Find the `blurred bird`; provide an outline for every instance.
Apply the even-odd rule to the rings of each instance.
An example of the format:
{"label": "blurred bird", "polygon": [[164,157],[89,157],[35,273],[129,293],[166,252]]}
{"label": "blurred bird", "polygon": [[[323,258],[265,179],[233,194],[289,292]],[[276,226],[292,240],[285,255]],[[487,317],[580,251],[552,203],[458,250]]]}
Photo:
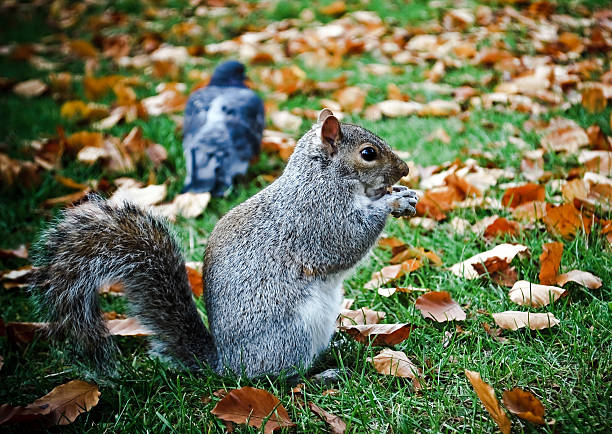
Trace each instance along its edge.
{"label": "blurred bird", "polygon": [[183,149],[185,154],[187,174],[183,192],[210,192],[215,196],[222,196],[232,184],[234,176],[246,174],[250,160],[259,153],[265,121],[263,101],[256,93],[245,85],[245,69],[243,64],[237,61],[226,61],[216,68],[207,87],[197,90],[190,97],[185,108]]}

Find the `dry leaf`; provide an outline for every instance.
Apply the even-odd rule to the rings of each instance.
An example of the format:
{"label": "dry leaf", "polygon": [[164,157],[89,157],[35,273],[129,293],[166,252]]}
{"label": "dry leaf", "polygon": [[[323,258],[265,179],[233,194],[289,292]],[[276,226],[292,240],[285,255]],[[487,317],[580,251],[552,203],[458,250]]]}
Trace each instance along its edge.
{"label": "dry leaf", "polygon": [[564,202],[573,203],[575,198],[582,200],[588,199],[589,188],[587,184],[584,180],[579,178],[575,178],[563,184],[561,188]]}
{"label": "dry leaf", "polygon": [[13,88],[13,92],[18,95],[27,98],[32,98],[37,97],[41,95],[46,91],[48,87],[45,83],[38,79],[34,79],[17,83]]}
{"label": "dry leaf", "polygon": [[551,313],[533,313],[517,311],[506,311],[499,313],[493,313],[492,315],[497,325],[503,329],[516,330],[527,326],[533,330],[538,330],[552,327],[559,324],[561,322]]}
{"label": "dry leaf", "polygon": [[584,271],[577,270],[573,270],[566,273],[556,276],[556,284],[563,287],[566,283],[571,281],[586,287],[590,289],[597,289],[602,286],[602,282],[600,278],[588,272]]}
{"label": "dry leaf", "polygon": [[171,203],[155,206],[152,209],[172,221],[175,221],[177,216],[180,215],[186,218],[195,218],[200,216],[206,208],[211,198],[211,194],[209,192],[199,193],[186,192],[176,196]]}
{"label": "dry leaf", "polygon": [[106,324],[110,334],[112,335],[127,336],[148,336],[154,334],[141,324],[137,319],[133,317],[123,319],[115,319],[107,321]]}
{"label": "dry leaf", "polygon": [[374,273],[371,280],[364,285],[364,289],[375,289],[385,284],[395,280],[410,272],[417,270],[421,266],[421,262],[416,259],[411,259],[400,264],[383,267],[380,271]]}
{"label": "dry leaf", "polygon": [[186,270],[191,289],[193,293],[196,297],[202,297],[204,289],[203,286],[203,279],[201,269],[202,262],[197,263],[186,263]]}
{"label": "dry leaf", "polygon": [[28,251],[26,246],[22,244],[16,249],[0,249],[0,258],[16,257],[18,258],[27,259],[28,257]]}
{"label": "dry leaf", "polygon": [[400,264],[405,262],[411,259],[419,259],[421,262],[430,263],[436,266],[442,265],[442,261],[440,257],[433,251],[427,250],[421,247],[408,247],[393,256],[390,261],[391,264]]}
{"label": "dry leaf", "polygon": [[87,411],[96,406],[99,400],[100,393],[97,386],[80,380],[74,380],[54,388],[51,392],[25,407],[12,407],[5,404],[0,407],[0,425],[44,418],[45,422],[49,425],[66,425],[72,423],[76,418],[80,414]]}
{"label": "dry leaf", "polygon": [[502,205],[514,208],[525,203],[535,201],[545,201],[545,187],[542,185],[530,183],[532,184],[527,184],[517,187],[510,188],[506,190],[502,198]]}
{"label": "dry leaf", "polygon": [[548,305],[551,301],[555,301],[565,294],[566,290],[555,286],[541,285],[522,280],[515,283],[509,293],[510,300],[518,304],[523,306],[540,307]]}
{"label": "dry leaf", "polygon": [[6,335],[10,341],[22,344],[27,344],[33,341],[35,336],[45,332],[47,327],[47,323],[41,322],[7,322],[5,325]]}
{"label": "dry leaf", "polygon": [[512,210],[512,214],[515,219],[522,221],[534,222],[538,220],[543,218],[546,214],[546,202],[542,201],[530,201],[516,207]]}
{"label": "dry leaf", "polygon": [[473,371],[465,370],[465,375],[466,375],[478,397],[484,406],[498,426],[503,434],[510,434],[511,430],[511,423],[507,415],[501,407],[495,395],[493,388],[488,384],[482,380],[480,373]]}
{"label": "dry leaf", "polygon": [[302,118],[298,116],[292,114],[291,112],[285,110],[283,111],[279,111],[273,112],[270,116],[270,118],[275,127],[281,130],[296,132],[300,129],[302,122]]}
{"label": "dry leaf", "polygon": [[483,263],[488,259],[496,257],[508,263],[510,263],[515,256],[520,253],[529,250],[526,246],[518,244],[517,245],[507,244],[501,244],[490,250],[478,254],[462,262],[453,265],[450,270],[454,275],[468,279],[473,279],[478,278],[480,274],[476,270],[473,265],[479,263]]}
{"label": "dry leaf", "polygon": [[279,428],[296,426],[291,420],[286,410],[280,402],[278,398],[264,390],[246,386],[239,389],[232,390],[219,401],[211,411],[212,414],[223,420],[242,424],[246,424],[260,429],[265,419],[267,419],[264,428],[264,432],[268,434]]}
{"label": "dry leaf", "polygon": [[547,285],[553,284],[556,282],[556,278],[560,265],[564,246],[562,242],[543,243],[543,251],[539,258],[541,265],[539,276],[540,284]]}
{"label": "dry leaf", "polygon": [[530,392],[517,388],[503,392],[503,403],[509,411],[520,418],[536,424],[544,425],[545,421],[543,417],[545,413],[545,409],[539,399]]}
{"label": "dry leaf", "polygon": [[520,229],[520,225],[516,222],[508,220],[502,217],[498,217],[489,225],[485,228],[483,235],[486,238],[493,238],[504,235],[514,236],[518,235]]}
{"label": "dry leaf", "polygon": [[547,204],[547,212],[543,219],[550,233],[566,238],[570,238],[575,235],[578,230],[583,229],[587,235],[590,233],[591,220],[582,216],[581,212],[576,209],[572,202],[558,206]]}
{"label": "dry leaf", "polygon": [[416,308],[421,311],[423,318],[430,318],[438,322],[443,322],[453,320],[457,320],[462,321],[466,319],[466,314],[461,308],[451,297],[447,291],[433,291],[419,296],[415,303]]}
{"label": "dry leaf", "polygon": [[583,89],[582,94],[582,104],[589,112],[594,113],[601,112],[606,108],[607,104],[607,100],[605,96],[602,88],[598,86],[590,86]]}
{"label": "dry leaf", "polygon": [[357,113],[362,111],[364,107],[367,94],[365,91],[358,87],[354,86],[350,86],[339,90],[334,93],[334,97],[338,102],[341,106],[343,111],[350,113]]}
{"label": "dry leaf", "polygon": [[551,122],[550,132],[541,140],[541,146],[546,149],[548,148],[554,151],[559,152],[563,151],[569,154],[575,154],[580,148],[589,144],[589,139],[585,131],[577,124],[575,122],[568,119],[558,119]]}
{"label": "dry leaf", "polygon": [[456,115],[461,112],[461,108],[458,103],[454,101],[442,100],[434,100],[422,106],[418,112],[419,116],[424,116],[447,117]]}
{"label": "dry leaf", "polygon": [[408,287],[404,287],[382,288],[378,288],[378,294],[384,297],[389,297],[396,293],[401,293],[424,292],[429,292],[430,290],[426,288],[418,288],[410,286]]}
{"label": "dry leaf", "polygon": [[346,326],[340,327],[340,330],[346,332],[357,341],[363,343],[367,343],[370,339],[372,346],[391,346],[399,343],[407,339],[410,333],[415,326],[406,323],[404,324],[384,324],[362,325]]}
{"label": "dry leaf", "polygon": [[137,205],[144,207],[154,205],[162,201],[166,197],[167,191],[167,187],[164,183],[160,185],[152,185],[142,188],[135,187],[123,188],[118,188],[109,200],[112,203],[119,204],[125,201],[131,202]]}
{"label": "dry leaf", "polygon": [[341,434],[345,433],[346,429],[346,423],[338,416],[328,412],[322,409],[315,404],[311,402],[308,403],[310,409],[329,425],[330,431],[331,434]]}
{"label": "dry leaf", "polygon": [[337,323],[337,327],[355,325],[378,324],[380,320],[384,319],[386,317],[386,313],[381,311],[377,311],[367,308],[361,308],[357,310],[341,309]]}
{"label": "dry leaf", "polygon": [[403,117],[418,113],[421,108],[422,108],[422,104],[415,102],[409,102],[398,100],[386,100],[376,104],[376,106],[384,116],[391,117]]}
{"label": "dry leaf", "polygon": [[422,375],[421,371],[407,356],[403,351],[394,351],[388,348],[384,348],[379,354],[372,358],[368,358],[368,361],[371,362],[375,370],[379,373],[384,375],[388,375],[416,380],[415,385],[420,384],[419,380]]}

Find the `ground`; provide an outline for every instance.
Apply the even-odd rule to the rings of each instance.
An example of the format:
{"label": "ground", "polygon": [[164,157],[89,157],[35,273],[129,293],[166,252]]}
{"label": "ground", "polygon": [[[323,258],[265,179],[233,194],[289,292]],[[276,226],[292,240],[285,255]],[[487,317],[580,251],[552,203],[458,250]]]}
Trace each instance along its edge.
{"label": "ground", "polygon": [[[417,391],[408,379],[379,375],[367,360],[381,349],[356,342],[341,332],[314,369],[341,368],[341,380],[332,386],[315,383],[304,373],[304,398],[343,418],[350,432],[388,432],[493,431],[498,428],[481,405],[463,370],[477,371],[498,393],[516,387],[531,391],[545,404],[547,425],[535,426],[512,416],[514,431],[575,432],[610,432],[612,400],[612,258],[608,239],[600,234],[600,227],[564,238],[551,233],[541,221],[524,225],[517,234],[488,239],[471,232],[459,235],[449,222],[457,216],[472,224],[494,213],[511,218],[510,209],[455,208],[431,230],[411,225],[407,219],[390,220],[384,234],[438,253],[443,266],[424,266],[398,279],[394,286],[414,286],[449,292],[468,314],[465,321],[435,323],[424,318],[414,304],[419,293],[384,297],[364,287],[375,271],[388,264],[392,253],[378,246],[344,284],[347,298],[355,299],[353,309],[366,307],[387,313],[384,323],[411,323],[417,326],[406,340],[395,346],[423,370],[425,387]],[[89,101],[82,78],[89,67],[97,78],[115,74],[141,78],[141,83],[133,86],[137,100],[157,94],[156,85],[165,82],[183,82],[190,90],[202,82],[220,60],[236,56],[235,52],[211,53],[201,47],[265,28],[267,24],[287,20],[283,28],[302,29],[328,23],[359,10],[367,10],[382,18],[389,43],[394,29],[402,29],[402,43],[421,33],[441,35],[451,31],[475,35],[477,26],[501,37],[475,38],[478,51],[494,43],[516,56],[542,56],[526,20],[503,26],[509,8],[541,24],[551,6],[556,14],[589,19],[608,5],[595,1],[517,2],[387,1],[346,2],[345,10],[325,11],[331,2],[210,2],[214,7],[224,3],[230,10],[200,9],[206,3],[181,1],[153,2],[99,0],[78,5],[61,2],[7,4],[0,16],[0,45],[5,48],[0,58],[1,152],[18,161],[32,160],[31,141],[94,130],[90,121],[64,117],[59,110],[67,100]],[[292,398],[292,385],[283,379],[264,378],[251,380],[219,376],[210,372],[194,375],[174,369],[147,355],[147,342],[141,338],[118,338],[121,350],[119,376],[112,383],[99,380],[100,404],[61,430],[80,432],[223,432],[225,425],[209,412],[219,400],[213,392],[248,385],[269,391],[280,399],[300,433],[326,430],[326,424]],[[499,182],[526,182],[521,168],[522,152],[539,149],[543,132],[528,125],[535,120],[546,122],[558,116],[572,120],[585,129],[594,125],[609,137],[612,104],[591,111],[565,87],[565,105],[539,99],[543,111],[462,103],[460,113],[442,117],[412,115],[374,119],[362,108],[344,118],[372,130],[421,168],[474,157],[483,166],[507,168],[517,175]],[[289,136],[297,139],[312,124],[305,110],[320,110],[324,99],[337,99],[336,92],[306,88],[285,92],[286,98],[265,80],[265,71],[295,65],[313,82],[330,81],[346,73],[346,84],[366,90],[365,108],[388,99],[389,84],[395,84],[407,99],[423,103],[437,99],[451,100],[457,96],[444,90],[467,86],[484,96],[517,72],[494,63],[463,62],[446,68],[439,78],[431,78],[436,56],[423,62],[398,62],[390,55],[359,50],[341,55],[338,64],[326,57],[324,68],[311,64],[306,56],[259,57],[265,63],[247,62],[247,73],[266,102],[267,111],[292,110],[304,119]],[[58,179],[57,174],[82,183],[92,180],[112,181],[121,176],[168,186],[170,199],[181,191],[184,173],[179,112],[121,122],[104,132],[122,138],[137,125],[145,138],[166,148],[169,158],[158,167],[147,161],[126,172],[113,171],[99,162],[88,166],[67,153],[52,170],[38,169],[39,182],[16,182],[0,186],[0,247],[6,249],[32,243],[62,206],[43,206],[45,200],[75,192]],[[551,329],[503,331],[504,343],[490,337],[481,323],[494,324],[491,313],[509,310],[529,310],[508,300],[508,289],[488,279],[467,280],[448,271],[450,266],[505,241],[527,245],[531,254],[513,261],[520,278],[537,283],[543,243],[558,241],[564,245],[560,272],[578,269],[591,272],[603,281],[603,287],[593,291],[570,283],[570,295],[533,312],[552,312],[561,323]],[[1,336],[0,404],[25,405],[59,385],[80,377],[63,348],[40,339],[22,346]],[[266,151],[227,197],[212,199],[203,216],[193,219],[180,218],[173,224],[183,243],[188,260],[200,262],[209,234],[220,216],[267,185],[284,168],[284,161],[274,152]],[[129,33],[132,56],[144,45],[146,37],[176,46],[189,46],[192,60],[175,68],[170,61],[156,69],[123,67],[110,55],[102,55],[104,38]],[[50,91],[29,100],[10,91],[15,82],[37,78],[50,85],[50,73],[68,71],[73,78],[68,91]],[[0,291],[3,322],[37,320],[23,287]],[[596,58],[602,61],[587,81],[596,81],[609,67],[610,45],[602,50],[584,49],[566,57],[550,51],[555,63],[566,66]],[[553,178],[566,179],[571,170],[580,167],[574,154],[546,153],[543,167]],[[449,10],[460,7],[475,16],[484,4],[492,9],[494,24],[467,26],[444,20]],[[77,38],[92,42],[96,56],[67,55],[63,50],[38,50],[34,44],[57,47]],[[28,260],[0,256],[0,270],[11,270],[29,264]],[[120,297],[105,296],[102,310],[124,312],[125,305]],[[378,76],[365,66],[387,62],[397,68]],[[49,71],[34,65],[33,54],[57,64]],[[586,39],[595,26],[584,24],[570,29]],[[113,106],[117,96],[108,91],[95,102]],[[546,200],[558,204],[560,195],[547,183]],[[486,195],[500,200],[505,188],[493,187]],[[192,31],[181,23],[195,23],[202,31]],[[449,137],[431,137],[441,127]],[[527,150],[516,144],[515,137],[524,140]],[[610,220],[610,211],[601,215],[601,221]],[[238,425],[238,432],[255,430]],[[24,49],[15,55],[15,44]]]}

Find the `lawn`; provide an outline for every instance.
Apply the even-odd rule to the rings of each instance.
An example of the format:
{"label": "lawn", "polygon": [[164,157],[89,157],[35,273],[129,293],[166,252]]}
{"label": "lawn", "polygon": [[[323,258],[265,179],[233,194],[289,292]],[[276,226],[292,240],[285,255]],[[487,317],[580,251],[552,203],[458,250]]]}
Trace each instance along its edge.
{"label": "lawn", "polygon": [[[434,174],[451,168],[505,169],[482,193],[491,203],[460,206],[455,200],[429,228],[412,219],[390,219],[384,233],[414,247],[437,253],[442,265],[424,259],[419,268],[382,286],[447,291],[467,314],[466,320],[437,322],[424,318],[414,303],[423,292],[396,293],[386,297],[367,287],[373,273],[390,264],[392,252],[378,245],[344,283],[346,298],[355,299],[351,309],[367,308],[386,313],[382,323],[409,323],[415,326],[408,338],[392,348],[404,352],[423,373],[419,389],[408,378],[379,374],[368,360],[382,350],[339,331],[313,370],[301,374],[302,399],[343,418],[349,432],[493,432],[498,428],[477,397],[464,371],[478,371],[501,401],[502,392],[517,387],[531,392],[545,405],[545,425],[535,425],[509,413],[514,432],[609,432],[612,428],[612,283],[610,170],[612,7],[600,1],[481,2],[423,1],[268,1],[96,1],[86,2],[5,2],[0,8],[0,250],[34,243],[41,231],[70,200],[48,201],[88,189],[110,196],[119,177],[130,177],[145,184],[166,184],[168,201],[180,193],[185,173],[182,151],[181,110],[168,108],[164,114],[143,113],[143,99],[160,94],[159,85],[182,83],[177,97],[205,84],[215,65],[225,58],[243,59],[252,84],[266,102],[268,128],[297,139],[312,125],[312,114],[324,107],[338,105],[346,121],[370,128],[412,164],[414,177],[404,181],[424,194],[435,186],[453,190],[448,181],[428,186]],[[223,432],[227,426],[210,412],[220,400],[218,390],[249,386],[264,389],[279,398],[299,432],[319,432],[330,428],[304,404],[286,379],[221,377],[207,370],[197,374],[180,371],[148,356],[145,337],[118,337],[120,368],[116,379],[92,377],[71,362],[66,346],[37,337],[27,344],[9,336],[0,336],[0,404],[26,405],[60,385],[79,378],[99,385],[100,403],[68,425],[51,429],[79,432]],[[529,253],[511,260],[518,279],[539,283],[543,244],[556,242],[564,245],[558,275],[573,270],[589,271],[604,283],[598,290],[568,282],[565,296],[544,307],[519,306],[508,298],[509,288],[495,281],[492,270],[473,280],[452,274],[450,266],[505,242],[525,245]],[[285,162],[271,144],[225,198],[213,198],[201,217],[179,218],[173,223],[189,261],[201,261],[208,235],[224,213],[265,187],[282,171]],[[103,159],[89,165],[76,156],[88,144],[71,137],[80,132],[97,132],[120,141],[137,126],[146,142],[163,145],[169,156],[158,165],[144,158],[127,170],[113,168]],[[550,206],[582,203],[575,211],[591,223],[560,234],[547,219],[520,220],[512,208],[496,204],[509,188],[529,182],[540,185]],[[5,280],[0,296],[2,323],[38,321],[24,286]],[[502,330],[494,337],[485,328],[497,329],[492,313],[515,311],[552,313],[560,324],[539,330]],[[471,226],[492,214],[508,219],[516,229],[485,235]],[[62,109],[69,100],[96,104],[103,115],[68,115]],[[119,106],[136,113],[101,131],[95,123]],[[38,78],[46,87],[43,94],[27,97],[12,90],[17,83]],[[607,169],[598,164],[599,178],[584,177],[596,169],[580,156],[587,151],[608,152]],[[31,260],[0,254],[0,273],[29,265]],[[127,313],[123,297],[102,295],[102,310]],[[127,80],[96,93],[88,79],[114,76]],[[331,384],[319,382],[312,375],[330,368],[340,368],[340,380]],[[161,44],[188,49],[161,60],[151,60]],[[566,139],[552,121],[558,117],[575,122],[567,127],[581,139]],[[565,185],[584,178],[589,198],[569,194]],[[455,104],[446,113],[431,113],[437,100]],[[241,36],[265,31],[269,33],[250,46]],[[277,112],[288,112],[297,126],[273,119]],[[341,92],[347,88],[358,88],[356,103]],[[419,105],[415,112],[400,114],[408,102]],[[544,165],[536,176],[525,160]],[[234,425],[236,432],[258,431],[244,425]],[[23,431],[20,425],[5,425],[7,432]],[[270,78],[275,70],[287,73],[279,80]],[[385,109],[385,101],[403,102]],[[461,232],[458,220],[471,227]],[[196,299],[204,315],[203,299]]]}

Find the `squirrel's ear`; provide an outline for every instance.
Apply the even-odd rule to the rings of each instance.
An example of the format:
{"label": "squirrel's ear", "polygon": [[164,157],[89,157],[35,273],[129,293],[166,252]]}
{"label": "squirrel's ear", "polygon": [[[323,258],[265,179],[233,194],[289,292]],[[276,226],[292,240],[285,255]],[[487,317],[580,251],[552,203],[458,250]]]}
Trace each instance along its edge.
{"label": "squirrel's ear", "polygon": [[321,110],[318,116],[318,120],[317,123],[319,123],[329,116],[333,116],[333,112],[329,109],[327,108],[325,108]]}
{"label": "squirrel's ear", "polygon": [[337,150],[337,141],[339,141],[341,137],[340,123],[336,117],[332,114],[326,117],[323,121],[321,128],[321,141],[324,148],[330,156],[335,154]]}

